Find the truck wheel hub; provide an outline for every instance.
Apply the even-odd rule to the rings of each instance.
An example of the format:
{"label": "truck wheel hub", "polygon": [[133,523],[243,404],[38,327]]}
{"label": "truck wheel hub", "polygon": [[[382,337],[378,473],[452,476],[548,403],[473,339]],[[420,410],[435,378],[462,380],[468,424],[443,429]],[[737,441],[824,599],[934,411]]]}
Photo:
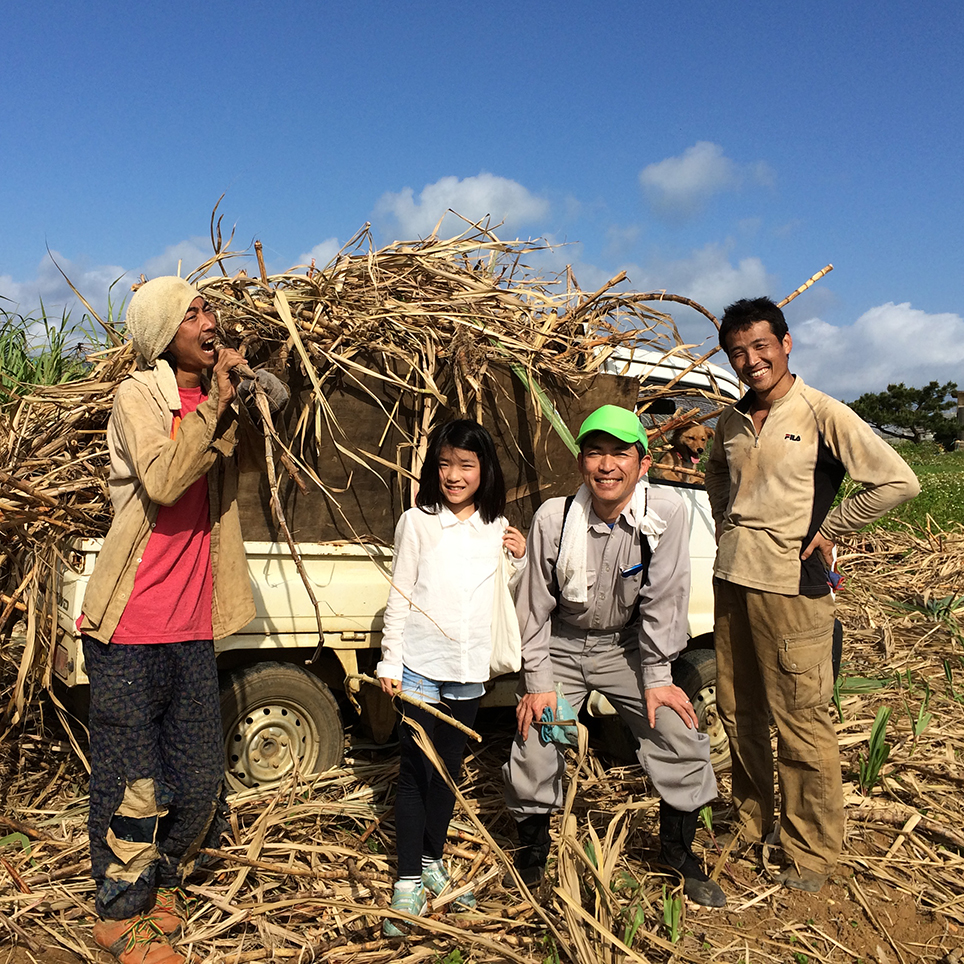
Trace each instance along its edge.
{"label": "truck wheel hub", "polygon": [[251,787],[274,782],[294,768],[296,762],[305,759],[311,730],[294,707],[277,704],[261,705],[237,721],[229,745],[228,767],[232,775],[244,785]]}

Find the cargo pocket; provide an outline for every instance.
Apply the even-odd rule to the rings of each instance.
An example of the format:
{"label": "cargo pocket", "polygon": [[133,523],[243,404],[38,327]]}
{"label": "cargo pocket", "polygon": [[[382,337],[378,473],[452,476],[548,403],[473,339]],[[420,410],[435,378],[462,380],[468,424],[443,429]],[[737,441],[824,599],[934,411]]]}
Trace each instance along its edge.
{"label": "cargo pocket", "polygon": [[792,696],[790,709],[805,709],[828,703],[832,697],[833,685],[832,656],[832,632],[824,630],[811,630],[804,633],[783,636],[779,656],[780,667],[790,677]]}

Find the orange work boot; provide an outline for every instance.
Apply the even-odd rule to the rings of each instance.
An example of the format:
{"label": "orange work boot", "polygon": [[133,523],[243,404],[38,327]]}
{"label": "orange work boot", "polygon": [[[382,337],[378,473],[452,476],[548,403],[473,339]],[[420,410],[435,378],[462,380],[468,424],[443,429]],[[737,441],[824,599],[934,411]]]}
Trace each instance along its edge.
{"label": "orange work boot", "polygon": [[182,933],[189,915],[189,908],[194,901],[179,887],[157,887],[154,904],[149,914],[160,930],[170,940],[175,940]]}
{"label": "orange work boot", "polygon": [[186,958],[172,948],[170,944],[150,915],[144,914],[125,919],[100,919],[94,925],[93,936],[96,943],[116,957],[120,964],[186,964]]}

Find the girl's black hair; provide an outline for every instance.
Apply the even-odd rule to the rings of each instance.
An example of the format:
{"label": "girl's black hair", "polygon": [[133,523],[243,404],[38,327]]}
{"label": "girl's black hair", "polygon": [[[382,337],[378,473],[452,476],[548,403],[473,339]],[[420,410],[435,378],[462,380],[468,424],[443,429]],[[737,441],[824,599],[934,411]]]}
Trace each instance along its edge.
{"label": "girl's black hair", "polygon": [[473,420],[459,418],[436,427],[429,436],[427,452],[421,469],[419,490],[416,499],[416,506],[437,513],[444,504],[439,475],[440,451],[446,446],[474,452],[478,457],[480,465],[480,482],[474,501],[484,523],[493,523],[504,513],[506,496],[504,479],[493,441],[486,429]]}

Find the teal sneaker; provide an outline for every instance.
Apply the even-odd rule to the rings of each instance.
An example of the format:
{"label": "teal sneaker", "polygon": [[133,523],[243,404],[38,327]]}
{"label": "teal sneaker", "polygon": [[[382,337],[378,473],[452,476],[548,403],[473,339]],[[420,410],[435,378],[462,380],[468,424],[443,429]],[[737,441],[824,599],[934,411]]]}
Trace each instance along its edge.
{"label": "teal sneaker", "polygon": [[[441,860],[434,860],[422,869],[422,883],[427,890],[435,896],[441,895],[443,891],[452,886],[451,878]],[[466,909],[473,909],[477,903],[475,896],[470,890],[451,901],[455,907]]]}
{"label": "teal sneaker", "polygon": [[[413,916],[424,916],[427,909],[427,902],[426,891],[423,885],[419,882],[413,884],[397,882],[394,887],[391,909],[409,914]],[[407,936],[410,931],[410,925],[403,921],[394,921],[384,918],[382,928],[383,937],[400,937]]]}

